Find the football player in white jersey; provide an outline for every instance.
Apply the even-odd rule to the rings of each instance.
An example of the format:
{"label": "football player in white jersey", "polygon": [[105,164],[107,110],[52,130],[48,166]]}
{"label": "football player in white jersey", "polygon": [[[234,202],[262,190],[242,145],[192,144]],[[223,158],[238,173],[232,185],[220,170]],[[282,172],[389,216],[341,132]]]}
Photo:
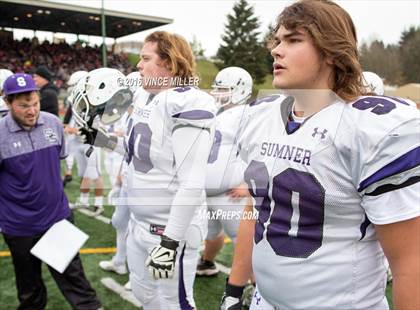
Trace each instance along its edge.
{"label": "football player in white jersey", "polygon": [[386,281],[385,253],[394,275],[393,290],[394,309],[420,309],[420,303],[420,256],[419,164],[420,158],[419,129],[419,114],[401,100],[377,96],[364,96],[361,67],[358,60],[356,32],[350,15],[333,1],[302,0],[285,8],[278,18],[273,49],[273,86],[286,91],[287,99],[280,95],[276,101],[254,108],[246,122],[240,140],[244,158],[248,164],[245,176],[259,214],[255,227],[252,263],[259,293],[272,306],[279,309],[389,309],[385,295]]}
{"label": "football player in white jersey", "polygon": [[[72,108],[75,124],[84,128],[101,124],[107,126],[112,124],[119,120],[132,101],[132,94],[130,90],[123,85],[125,77],[121,72],[115,69],[107,68],[101,68],[90,71],[85,77],[80,79],[74,88],[72,94]],[[77,150],[75,156],[78,164],[79,174],[83,173],[80,196],[77,200],[75,206],[78,207],[85,207],[89,205],[89,197],[90,185],[93,181],[95,185],[94,215],[98,215],[104,211],[103,204],[103,184],[101,166],[101,149],[96,147],[92,147],[82,144]],[[100,121],[96,116],[100,116]]]}
{"label": "football player in white jersey", "polygon": [[238,156],[237,143],[237,134],[245,112],[246,104],[252,93],[252,78],[246,70],[238,67],[229,67],[220,71],[216,76],[213,83],[211,94],[215,97],[219,110],[216,119],[215,137],[208,161],[206,180],[206,185],[208,216],[208,233],[203,254],[197,267],[197,275],[208,276],[216,275],[219,271],[214,262],[216,256],[224,244],[225,232],[234,243],[240,220],[246,201],[246,197],[233,198],[229,195],[231,190],[241,185],[243,181],[244,163]]}
{"label": "football player in white jersey", "polygon": [[140,61],[137,66],[142,77],[144,89],[155,96],[133,112],[133,126],[128,141],[128,151],[129,167],[127,171],[128,185],[128,203],[132,214],[127,244],[131,286],[134,294],[141,302],[144,309],[193,309],[195,305],[193,297],[193,286],[199,253],[199,247],[205,235],[205,219],[201,212],[205,207],[205,197],[204,186],[207,160],[209,155],[213,134],[216,108],[213,97],[189,84],[195,82],[195,62],[189,45],[181,36],[157,30],[146,38],[140,56]]}
{"label": "football player in white jersey", "polygon": [[[132,117],[132,127],[126,141],[128,152],[127,185],[127,201],[131,215],[127,244],[127,252],[131,286],[134,294],[142,304],[143,309],[193,309],[195,305],[192,291],[199,254],[199,247],[206,233],[206,223],[201,211],[205,208],[205,172],[213,137],[216,108],[213,97],[193,86],[199,83],[195,73],[195,60],[188,42],[181,36],[162,31],[157,31],[147,36],[140,55],[140,61],[137,66],[141,75],[143,88],[151,94],[148,100],[137,107],[136,102]],[[84,135],[91,138],[87,142],[118,150],[121,143],[103,131],[90,128]]]}
{"label": "football player in white jersey", "polygon": [[[119,274],[123,274],[127,273],[126,263],[127,255],[127,249],[126,242],[128,231],[128,224],[130,216],[129,208],[126,203],[127,191],[127,169],[128,165],[125,159],[119,160],[119,172],[112,184],[112,189],[109,193],[108,198],[108,203],[115,205],[115,210],[112,216],[112,224],[116,230],[116,252],[112,259],[107,261],[100,261],[99,265],[102,269],[115,272]],[[138,105],[144,104],[150,95],[140,85],[141,81],[140,77],[140,73],[137,71],[131,73],[126,76],[127,85],[133,93],[133,101]],[[117,122],[119,128],[121,128],[127,136],[131,130],[132,126],[131,114],[135,106],[131,105],[121,119]],[[111,150],[110,155],[115,157],[111,160],[114,164],[118,164],[116,160],[121,154]],[[124,285],[126,289],[131,290],[131,285],[129,281]],[[126,157],[127,153],[123,155]]]}
{"label": "football player in white jersey", "polygon": [[80,140],[76,136],[77,130],[74,119],[72,116],[71,102],[72,98],[71,94],[74,87],[81,78],[85,77],[89,73],[86,71],[77,71],[72,73],[67,83],[67,92],[68,96],[65,100],[67,103],[67,110],[64,117],[63,121],[64,129],[66,136],[66,146],[69,151],[69,155],[65,158],[66,168],[65,173],[63,181],[63,186],[65,187],[67,183],[71,182],[73,178],[72,175],[72,168],[75,161],[75,154],[82,144]]}
{"label": "football player in white jersey", "polygon": [[[365,87],[368,91],[381,96],[385,95],[385,91],[383,82],[381,78],[375,73],[368,71],[364,71],[363,74],[364,85]],[[417,104],[413,101],[411,99],[405,98],[401,98],[399,99],[403,100],[403,104],[407,104],[415,108],[417,108]]]}
{"label": "football player in white jersey", "polygon": [[7,69],[0,69],[0,119],[8,113],[8,108],[6,103],[3,99],[3,84],[6,79],[10,76],[13,75],[13,72]]}
{"label": "football player in white jersey", "polygon": [[376,73],[368,71],[364,71],[363,74],[363,85],[367,91],[368,93],[372,93],[381,96],[385,95],[384,94],[384,86],[383,81]]}

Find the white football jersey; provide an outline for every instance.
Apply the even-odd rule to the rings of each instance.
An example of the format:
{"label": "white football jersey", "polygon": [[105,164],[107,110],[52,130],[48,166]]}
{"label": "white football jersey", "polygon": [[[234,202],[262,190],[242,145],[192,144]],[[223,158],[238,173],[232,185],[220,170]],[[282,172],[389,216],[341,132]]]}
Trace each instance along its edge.
{"label": "white football jersey", "polygon": [[8,110],[8,108],[6,102],[2,99],[4,98],[0,97],[0,119],[2,116],[3,115],[7,114]]}
{"label": "white football jersey", "polygon": [[155,97],[141,87],[138,87],[135,92],[133,96],[133,100],[132,107],[133,105],[133,110],[130,115],[127,111],[121,118],[122,128],[124,132],[124,139],[123,143],[125,152],[124,155],[124,159],[121,171],[123,179],[123,186],[126,187],[127,183],[127,174],[126,174],[128,166],[128,140],[130,135],[133,128],[133,121],[134,123],[133,115],[137,113],[139,109]]}
{"label": "white football jersey", "polygon": [[[131,117],[132,121],[126,143],[128,151],[127,156],[128,165],[127,174],[128,202],[130,210],[137,219],[146,225],[152,224],[165,225],[168,220],[172,201],[178,189],[178,183],[171,138],[173,131],[179,127],[190,126],[207,129],[213,134],[214,126],[214,117],[216,110],[213,97],[194,87],[180,87],[160,92],[155,96],[151,95],[148,99],[136,104]],[[195,212],[199,213],[198,207]]]}
{"label": "white football jersey", "polygon": [[419,112],[393,98],[377,97],[361,97],[351,104],[338,101],[305,120],[299,127],[289,128],[293,99],[279,96],[276,101],[251,108],[239,140],[241,155],[248,164],[244,177],[254,198],[254,205],[260,213],[255,228],[253,259],[253,268],[261,295],[271,304],[281,309],[387,309],[388,305],[384,295],[386,284],[386,271],[383,252],[378,241],[372,224],[385,224],[401,221],[419,216],[418,194],[401,195],[403,201],[389,198],[416,185],[410,185],[419,180],[420,142],[418,136],[420,131]]}
{"label": "white football jersey", "polygon": [[208,196],[213,196],[218,195],[243,183],[243,172],[245,168],[245,164],[240,157],[237,148],[237,141],[239,129],[241,124],[244,120],[245,112],[248,105],[239,105],[231,108],[217,115],[214,139],[211,151],[209,156],[206,177],[206,191]]}

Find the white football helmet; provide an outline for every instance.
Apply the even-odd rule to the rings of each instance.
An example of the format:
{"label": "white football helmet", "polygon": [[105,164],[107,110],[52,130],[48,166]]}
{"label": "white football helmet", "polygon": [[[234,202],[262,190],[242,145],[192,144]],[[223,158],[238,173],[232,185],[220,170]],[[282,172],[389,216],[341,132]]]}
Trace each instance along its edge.
{"label": "white football helmet", "polygon": [[221,107],[230,104],[244,104],[251,97],[252,91],[253,81],[251,75],[245,70],[239,67],[227,67],[219,72],[216,76],[212,86],[213,90],[209,93],[215,97],[216,101]]}
{"label": "white football helmet", "polygon": [[3,99],[4,98],[0,97],[0,118],[4,117],[8,112],[8,107],[6,103]]}
{"label": "white football helmet", "polygon": [[125,75],[116,69],[106,68],[99,68],[91,71],[84,77],[78,81],[72,92],[72,108],[76,123],[80,126],[85,127],[92,127],[94,119],[98,116],[100,122],[104,125],[109,125],[119,120],[125,112],[132,102],[132,92],[125,85]]}
{"label": "white football helmet", "polygon": [[139,71],[135,71],[130,73],[126,76],[126,85],[129,87],[133,94],[135,93],[137,89],[141,86],[141,76]]}
{"label": "white football helmet", "polygon": [[5,81],[9,76],[13,75],[13,72],[7,69],[0,69],[0,94],[2,93],[3,89],[3,85]]}
{"label": "white football helmet", "polygon": [[366,90],[366,91],[374,93],[381,96],[384,95],[384,85],[382,79],[376,74],[372,72],[366,71],[364,71],[363,74],[364,86]]}
{"label": "white football helmet", "polygon": [[77,71],[73,73],[72,73],[67,82],[67,86],[70,88],[74,87],[81,78],[85,77],[88,73],[87,71],[79,70],[81,71]]}

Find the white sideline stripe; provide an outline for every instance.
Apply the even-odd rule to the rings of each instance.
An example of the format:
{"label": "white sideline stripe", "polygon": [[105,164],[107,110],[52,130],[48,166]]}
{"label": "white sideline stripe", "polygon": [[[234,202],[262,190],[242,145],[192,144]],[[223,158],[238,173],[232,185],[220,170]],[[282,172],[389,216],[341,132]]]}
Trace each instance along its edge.
{"label": "white sideline stripe", "polygon": [[74,205],[70,203],[69,204],[70,208],[73,210],[77,210],[77,211],[90,217],[98,220],[106,224],[111,224],[111,219],[104,216],[100,215],[95,216],[95,213],[87,209],[83,208],[79,208],[73,209]]}
{"label": "white sideline stripe", "polygon": [[229,268],[219,263],[215,262],[216,267],[222,272],[228,275],[230,274],[231,270],[231,268]]}
{"label": "white sideline stripe", "polygon": [[121,285],[113,279],[109,277],[107,277],[101,279],[101,283],[108,289],[119,295],[121,298],[129,302],[135,306],[136,307],[141,308],[141,304],[135,297],[132,292],[127,290]]}
{"label": "white sideline stripe", "polygon": [[111,223],[111,219],[108,218],[101,215],[99,215],[95,216],[95,213],[89,210],[85,209],[77,209],[77,211],[95,219],[96,219],[106,224],[110,224]]}

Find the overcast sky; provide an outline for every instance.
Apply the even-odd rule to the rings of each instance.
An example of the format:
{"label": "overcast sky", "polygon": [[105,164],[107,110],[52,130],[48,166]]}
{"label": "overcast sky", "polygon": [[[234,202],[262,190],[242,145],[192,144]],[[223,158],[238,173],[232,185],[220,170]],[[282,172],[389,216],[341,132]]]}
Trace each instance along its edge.
{"label": "overcast sky", "polygon": [[[187,0],[179,1],[175,0],[169,1],[158,0],[153,1],[147,0],[105,0],[105,9],[123,11],[134,13],[170,18],[175,21],[171,24],[118,39],[120,41],[142,40],[148,34],[156,29],[160,29],[178,33],[184,36],[187,40],[192,41],[194,35],[202,45],[207,56],[213,56],[221,43],[221,36],[224,31],[224,25],[227,20],[226,16],[231,13],[235,0]],[[369,42],[374,39],[380,39],[387,43],[397,43],[403,30],[413,26],[420,26],[420,0],[342,0],[337,2],[349,12],[355,22],[360,42]],[[256,0],[248,2],[254,6],[256,16],[258,16],[261,24],[260,31],[265,33],[270,22],[274,22],[281,10],[294,1],[276,0]],[[101,7],[101,0],[72,0],[71,4],[84,6]],[[32,32],[28,31],[16,33],[17,37],[31,36]],[[51,34],[39,32],[38,37],[51,39]],[[90,37],[91,42],[100,43],[100,38]],[[75,36],[65,36],[70,42],[75,40]],[[52,2],[70,3],[65,0],[57,0]]]}

